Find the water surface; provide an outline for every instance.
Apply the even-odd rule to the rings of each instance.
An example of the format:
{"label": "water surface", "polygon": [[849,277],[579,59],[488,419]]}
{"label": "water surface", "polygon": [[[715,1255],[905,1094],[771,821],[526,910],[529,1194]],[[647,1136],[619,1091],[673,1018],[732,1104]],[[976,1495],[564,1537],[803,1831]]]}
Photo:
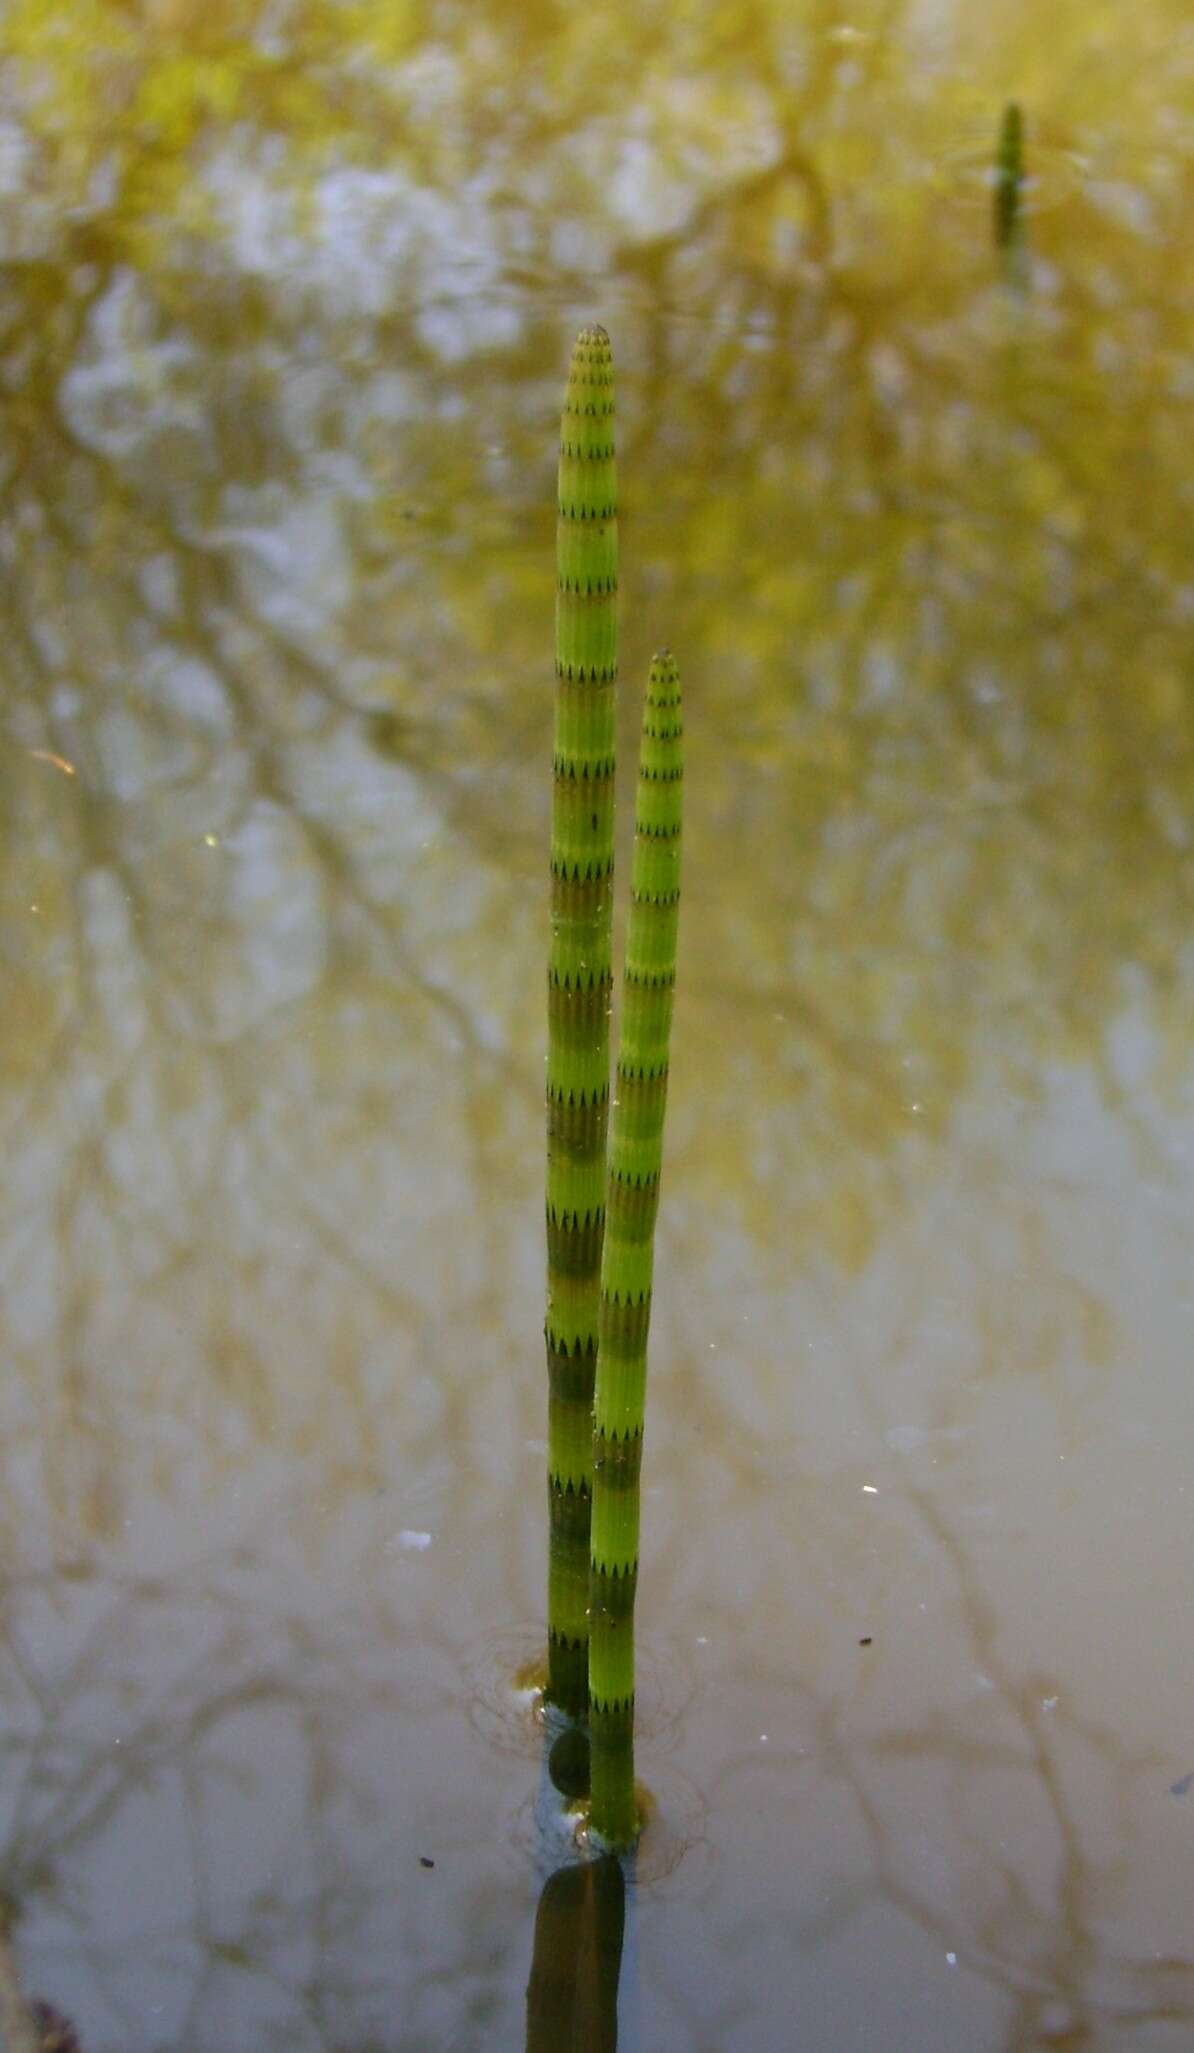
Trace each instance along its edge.
{"label": "water surface", "polygon": [[[21,0],[0,26],[0,612],[3,624],[2,1068],[3,1864],[23,1981],[75,2019],[87,2053],[416,2053],[610,2043],[612,1961],[622,2053],[1011,2053],[1049,2047],[1177,2053],[1194,2030],[1189,1275],[1194,1216],[1194,714],[1190,701],[1194,35],[1172,0],[977,12],[949,3],[608,9],[99,1],[54,15]],[[543,1642],[542,1089],[555,420],[573,329],[599,318],[619,362],[626,759],[650,648],[668,640],[683,665],[689,738],[685,905],[644,1474],[640,1768],[660,1807],[635,1870],[572,1878],[515,1672]],[[993,250],[991,164],[1003,104],[1026,110],[1025,244],[1014,270]],[[550,2008],[582,1959],[570,2039]]]}

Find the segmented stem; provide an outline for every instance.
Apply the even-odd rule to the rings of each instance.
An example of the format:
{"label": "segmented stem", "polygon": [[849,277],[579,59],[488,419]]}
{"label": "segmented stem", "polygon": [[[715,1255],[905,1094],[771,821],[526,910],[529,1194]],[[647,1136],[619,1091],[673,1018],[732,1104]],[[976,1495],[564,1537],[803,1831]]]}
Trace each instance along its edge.
{"label": "segmented stem", "polygon": [[592,1473],[592,1410],[603,1238],[609,1081],[618,565],[613,372],[609,338],[601,327],[583,329],[573,349],[561,425],[558,482],[555,727],[551,857],[551,931],[548,977],[547,1147],[547,1361],[549,1381],[549,1697],[573,1715],[583,1716],[587,1701],[589,1532]]}
{"label": "segmented stem", "polygon": [[639,1491],[655,1230],[661,1170],[680,891],[683,741],[680,687],[674,659],[665,651],[652,661],[644,708],[638,777],[631,907],[627,930],[621,1026],[611,1129],[593,1423],[593,1497],[591,1522],[589,1692],[591,1735],[591,1817],[594,1828],[611,1847],[630,1846],[636,1837],[633,1748],[634,1672],[633,1616],[639,1548]]}

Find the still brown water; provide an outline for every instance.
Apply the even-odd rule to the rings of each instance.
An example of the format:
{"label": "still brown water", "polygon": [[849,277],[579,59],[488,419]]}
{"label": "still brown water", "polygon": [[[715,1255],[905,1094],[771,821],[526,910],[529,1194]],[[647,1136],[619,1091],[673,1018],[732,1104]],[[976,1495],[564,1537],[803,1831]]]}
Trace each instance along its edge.
{"label": "still brown water", "polygon": [[[23,1983],[71,2015],[90,2053],[432,2053],[612,2046],[612,1960],[622,2053],[1170,2053],[1194,2044],[1191,1243],[1194,1232],[1194,30],[1178,0],[983,9],[945,0],[594,9],[341,0],[10,0],[0,24],[0,531],[3,1029],[0,1038],[3,1632],[0,1843]],[[627,744],[649,648],[667,639],[683,664],[689,738],[684,927],[645,1453],[640,1769],[660,1804],[635,1871],[569,1869],[513,1674],[543,1642],[542,1101],[555,419],[573,330],[591,318],[611,329],[619,368]],[[1026,109],[1026,241],[1015,282],[992,248],[991,159],[1002,106]]]}

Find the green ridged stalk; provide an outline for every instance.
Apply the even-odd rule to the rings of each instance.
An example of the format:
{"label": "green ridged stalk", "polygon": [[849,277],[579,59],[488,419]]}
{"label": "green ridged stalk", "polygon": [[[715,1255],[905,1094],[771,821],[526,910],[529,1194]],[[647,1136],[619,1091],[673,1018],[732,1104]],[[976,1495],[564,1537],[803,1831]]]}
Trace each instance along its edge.
{"label": "green ridged stalk", "polygon": [[549,1384],[549,1489],[548,1698],[576,1718],[585,1716],[588,1690],[588,1595],[593,1405],[605,1207],[605,1162],[609,1097],[609,1019],[611,988],[618,564],[613,371],[609,338],[600,326],[582,330],[573,349],[561,425],[558,483],[555,728],[551,855],[551,931],[548,976],[547,1138],[547,1361]]}
{"label": "green ridged stalk", "polygon": [[594,1831],[612,1848],[629,1848],[639,1836],[634,1791],[633,1721],[635,1684],[633,1622],[639,1551],[639,1492],[655,1230],[661,1171],[680,892],[683,744],[680,688],[675,662],[666,651],[652,661],[644,709],[638,778],[631,905],[627,931],[621,1026],[611,1129],[594,1408],[590,1588],[589,1709],[591,1737],[591,1820]]}

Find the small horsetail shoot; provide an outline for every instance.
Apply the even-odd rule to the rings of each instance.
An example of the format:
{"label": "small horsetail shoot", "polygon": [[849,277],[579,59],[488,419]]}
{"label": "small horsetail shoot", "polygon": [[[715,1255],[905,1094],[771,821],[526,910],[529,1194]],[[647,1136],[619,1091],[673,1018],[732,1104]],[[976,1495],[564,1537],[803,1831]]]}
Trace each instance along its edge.
{"label": "small horsetail shoot", "polygon": [[591,1740],[591,1824],[610,1847],[629,1848],[638,1836],[634,1783],[633,1723],[635,1682],[633,1616],[638,1567],[639,1491],[655,1229],[660,1182],[678,927],[682,813],[682,718],[677,668],[667,651],[652,661],[644,709],[639,762],[631,901],[627,930],[618,1057],[611,1125],[593,1424],[589,1684]]}
{"label": "small horsetail shoot", "polygon": [[588,1602],[593,1404],[605,1206],[605,1162],[609,1093],[618,567],[613,371],[609,340],[603,328],[583,329],[573,350],[561,425],[558,480],[555,732],[551,849],[551,932],[548,967],[547,1144],[547,1362],[549,1382],[549,1486],[548,1699],[575,1718],[584,1717],[588,1699]]}
{"label": "small horsetail shoot", "polygon": [[1025,284],[1025,242],[1023,204],[1024,173],[1024,134],[1022,111],[1017,103],[1009,101],[1003,113],[997,146],[993,187],[993,234],[995,246],[1002,259],[1009,282],[1016,285]]}

